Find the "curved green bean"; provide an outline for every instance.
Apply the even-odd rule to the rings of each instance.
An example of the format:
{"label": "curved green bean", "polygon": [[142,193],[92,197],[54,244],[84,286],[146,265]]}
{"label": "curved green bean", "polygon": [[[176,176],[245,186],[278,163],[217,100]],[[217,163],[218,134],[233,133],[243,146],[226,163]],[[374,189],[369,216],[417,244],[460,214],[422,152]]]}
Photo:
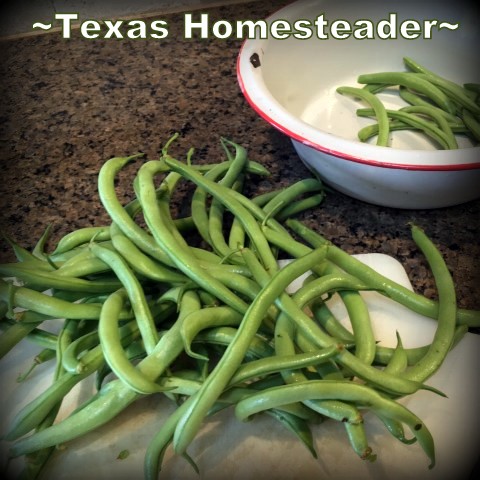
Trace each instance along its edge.
{"label": "curved green bean", "polygon": [[[352,87],[343,86],[337,88],[336,91],[341,94],[345,94],[359,98],[365,101],[373,108],[379,127],[379,131],[376,144],[379,146],[388,146],[390,129],[389,128],[389,122],[386,110],[383,104],[375,95],[364,89]],[[379,82],[364,82],[367,83],[381,83]],[[358,83],[362,83],[360,79]]]}

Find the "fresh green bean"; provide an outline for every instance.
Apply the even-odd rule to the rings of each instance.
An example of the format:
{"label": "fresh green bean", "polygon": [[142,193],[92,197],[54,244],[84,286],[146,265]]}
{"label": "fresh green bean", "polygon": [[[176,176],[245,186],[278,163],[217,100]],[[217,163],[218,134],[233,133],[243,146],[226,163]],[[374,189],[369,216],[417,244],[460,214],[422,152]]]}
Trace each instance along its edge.
{"label": "fresh green bean", "polygon": [[[357,97],[367,102],[374,110],[379,127],[379,131],[377,139],[377,146],[388,146],[389,136],[389,122],[385,107],[379,99],[373,94],[363,89],[352,87],[343,86],[336,89],[338,93]],[[366,83],[381,83],[379,82],[363,82]]]}
{"label": "fresh green bean", "polygon": [[[298,234],[314,247],[318,247],[322,245],[328,245],[328,258],[334,263],[344,270],[367,284],[373,289],[383,294],[418,313],[434,319],[438,318],[438,302],[428,299],[422,295],[418,294],[377,272],[373,269],[334,245],[321,235],[302,224],[296,220],[291,219],[286,222],[290,228]],[[480,327],[480,311],[471,309],[459,309],[457,311],[457,325],[467,325],[470,327]]]}
{"label": "fresh green bean", "polygon": [[256,377],[284,370],[298,369],[316,365],[331,359],[343,348],[341,345],[331,345],[330,347],[312,352],[300,353],[288,355],[277,355],[273,357],[263,358],[243,364],[239,367],[236,373],[230,381],[230,385],[234,385]]}
{"label": "fresh green bean", "polygon": [[197,358],[204,359],[204,357],[191,350],[191,345],[196,335],[203,329],[220,326],[238,326],[242,319],[242,315],[238,312],[227,306],[218,306],[220,307],[208,308],[204,308],[200,310],[197,310],[188,315],[182,324],[181,329],[181,334],[184,344],[185,351],[191,356]]}
{"label": "fresh green bean", "polygon": [[252,395],[238,402],[235,408],[235,414],[239,420],[244,421],[254,414],[269,408],[274,408],[284,404],[310,399],[338,399],[363,405],[368,405],[373,412],[404,422],[410,428],[430,460],[429,469],[435,465],[435,455],[434,442],[430,432],[424,423],[412,412],[402,405],[382,395],[369,387],[351,382],[343,382],[323,380],[311,381],[276,387]]}
{"label": "fresh green bean", "polygon": [[429,81],[418,74],[410,72],[380,72],[382,73],[363,74],[358,76],[357,80],[359,84],[382,83],[389,83],[403,86],[423,94],[429,98],[441,108],[452,114],[455,114],[456,110],[452,102],[443,91]]}
{"label": "fresh green bean", "polygon": [[[0,299],[6,301],[10,299],[10,292],[13,296],[13,303],[18,307],[27,309],[27,311],[18,313],[24,322],[26,315],[30,311],[35,312],[57,319],[66,318],[75,319],[98,320],[100,314],[101,306],[97,304],[74,303],[62,300],[40,292],[28,288],[13,285],[9,286],[4,280],[0,279]],[[121,317],[123,319],[127,319],[132,317],[132,313],[128,311],[123,311]],[[37,323],[38,317],[31,319]]]}
{"label": "fresh green bean", "polygon": [[446,265],[441,254],[430,239],[427,236],[418,226],[412,225],[412,237],[425,256],[435,279],[439,297],[438,304],[438,309],[437,326],[432,343],[425,355],[421,360],[402,374],[403,377],[423,382],[437,371],[442,364],[453,343],[455,333],[456,303],[455,287],[447,266]]}
{"label": "fresh green bean", "polygon": [[194,402],[179,422],[176,428],[174,438],[174,448],[176,452],[184,452],[198,430],[206,413],[220,395],[241,362],[251,341],[258,329],[267,310],[285,288],[296,278],[326,253],[320,249],[300,259],[295,260],[280,271],[277,271],[268,286],[264,287],[248,308],[238,329],[238,333],[210,374],[203,384],[201,389],[195,396]]}
{"label": "fresh green bean", "polygon": [[51,254],[52,256],[72,250],[82,245],[86,245],[95,237],[97,242],[110,240],[109,230],[108,227],[83,227],[67,234],[59,240],[55,248]]}
{"label": "fresh green bean", "polygon": [[270,248],[256,221],[243,205],[238,201],[233,191],[221,185],[218,185],[203,177],[193,170],[189,168],[169,156],[165,161],[170,167],[181,174],[186,178],[205,189],[215,198],[221,201],[238,217],[250,238],[253,245],[267,267],[273,272],[278,269],[275,257],[273,256]]}
{"label": "fresh green bean", "polygon": [[[129,213],[121,204],[116,196],[114,179],[117,174],[127,164],[136,158],[136,156],[121,158],[113,158],[104,163],[100,170],[98,178],[98,187],[100,200],[113,222],[117,224],[121,231],[142,250],[168,266],[173,265],[169,257],[154,240],[152,236],[148,233],[132,219]],[[161,172],[165,172],[168,168],[164,167]],[[156,200],[156,192],[154,196]]]}
{"label": "fresh green bean", "polygon": [[[118,316],[124,304],[128,297],[127,291],[122,289],[112,293],[103,305],[98,325],[98,335],[105,359],[115,374],[125,383],[131,388],[141,394],[146,394],[158,392],[162,390],[157,384],[146,377],[130,362],[123,348],[122,344],[120,331],[118,323]],[[144,346],[146,338],[142,337]],[[146,354],[150,353],[145,346]]]}
{"label": "fresh green bean", "polygon": [[27,269],[20,266],[13,266],[7,271],[6,267],[2,269],[2,275],[14,276],[28,287],[37,290],[43,291],[51,288],[55,288],[77,292],[90,293],[109,293],[119,287],[118,279],[98,279],[88,280],[80,278],[63,276],[61,278],[53,272],[49,272]]}
{"label": "fresh green bean", "polygon": [[396,331],[397,344],[391,357],[384,370],[390,373],[396,373],[398,374],[405,371],[408,366],[408,359],[407,354],[403,346],[400,335]]}
{"label": "fresh green bean", "polygon": [[8,325],[0,337],[0,359],[10,352],[17,344],[37,327],[42,322],[34,323],[16,322]]}
{"label": "fresh green bean", "polygon": [[115,233],[112,237],[112,242],[114,247],[123,257],[130,267],[140,275],[155,281],[172,284],[183,283],[186,281],[186,277],[167,267],[143,253],[128,237],[120,233]]}
{"label": "fresh green bean", "polygon": [[200,285],[207,291],[215,295],[226,303],[230,305],[238,311],[244,312],[247,306],[246,303],[228,289],[220,282],[206,271],[202,269],[193,255],[190,250],[179,247],[175,237],[171,232],[165,228],[165,220],[161,213],[156,197],[153,178],[162,166],[160,162],[150,161],[140,167],[136,179],[136,185],[137,195],[141,200],[144,210],[145,219],[153,235],[158,243],[181,272]]}
{"label": "fresh green bean", "polygon": [[[94,254],[110,266],[117,276],[125,289],[136,318],[147,353],[151,353],[158,342],[158,335],[150,308],[145,297],[143,289],[141,284],[124,259],[119,254],[94,243],[89,247]],[[115,314],[120,316],[120,310]]]}
{"label": "fresh green bean", "polygon": [[480,115],[480,108],[470,97],[468,92],[463,87],[436,74],[415,62],[410,57],[405,57],[404,60],[408,67],[415,71],[417,76],[429,82],[445,92],[453,100],[476,115]]}
{"label": "fresh green bean", "polygon": [[22,382],[27,379],[27,378],[34,370],[37,366],[45,363],[55,359],[56,357],[56,350],[48,348],[43,348],[39,353],[35,355],[34,359],[30,367],[24,372],[17,377],[17,382]]}
{"label": "fresh green bean", "polygon": [[[409,366],[416,364],[426,353],[431,344],[427,344],[422,346],[410,348],[404,348],[404,351],[407,357],[407,361]],[[390,361],[395,352],[395,348],[378,345],[376,346],[375,363],[381,365],[387,365]],[[451,348],[452,350],[468,332],[468,327],[465,325],[458,325],[455,329],[454,339]]]}
{"label": "fresh green bean", "polygon": [[420,96],[405,87],[401,86],[399,88],[399,95],[404,101],[408,103],[412,106],[418,106],[427,107],[436,111],[440,115],[441,115],[451,123],[455,123],[459,121],[459,118],[455,115],[448,112],[434,105],[430,102],[424,99]]}
{"label": "fresh green bean", "polygon": [[476,120],[476,118],[467,110],[463,110],[463,112],[462,117],[465,124],[477,142],[480,141],[480,122]]}

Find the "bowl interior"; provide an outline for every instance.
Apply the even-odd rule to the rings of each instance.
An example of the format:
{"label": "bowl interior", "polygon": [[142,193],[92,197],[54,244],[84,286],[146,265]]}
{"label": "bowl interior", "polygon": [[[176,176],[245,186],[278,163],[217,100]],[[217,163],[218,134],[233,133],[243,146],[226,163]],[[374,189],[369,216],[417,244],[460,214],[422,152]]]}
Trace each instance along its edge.
{"label": "bowl interior", "polygon": [[[359,74],[404,70],[403,57],[408,56],[444,77],[459,83],[478,81],[478,28],[469,3],[437,1],[408,1],[394,3],[367,0],[363,1],[306,0],[297,2],[277,12],[269,18],[269,23],[282,18],[292,24],[299,19],[315,20],[320,14],[329,24],[338,19],[346,20],[354,25],[357,20],[368,19],[374,27],[382,21],[388,34],[390,24],[395,31],[404,20],[413,19],[422,24],[425,19],[459,23],[458,31],[433,27],[430,38],[406,39],[397,34],[395,39],[356,39],[352,37],[342,40],[333,38],[321,39],[314,35],[308,40],[299,40],[292,36],[284,40],[246,40],[243,56],[248,57],[255,51],[260,56],[261,68],[255,69],[249,64],[240,65],[244,91],[256,110],[286,133],[306,143],[328,145],[334,135],[341,142],[332,148],[342,151],[347,145],[343,140],[360,144],[357,138],[357,130],[373,121],[355,116],[355,109],[365,105],[336,92],[337,87],[343,85],[358,86],[357,78]],[[435,145],[423,137],[412,132],[395,132],[391,139],[394,149],[435,150]],[[405,104],[396,93],[388,92],[380,96],[387,107],[396,108]],[[466,138],[459,141],[459,147],[471,147],[472,143]]]}

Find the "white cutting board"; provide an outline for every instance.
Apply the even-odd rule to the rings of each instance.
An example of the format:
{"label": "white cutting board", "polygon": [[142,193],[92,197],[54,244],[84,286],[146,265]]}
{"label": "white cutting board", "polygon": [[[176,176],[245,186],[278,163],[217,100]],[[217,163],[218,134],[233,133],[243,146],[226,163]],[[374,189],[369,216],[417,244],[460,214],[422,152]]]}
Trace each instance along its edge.
{"label": "white cutting board", "polygon": [[[372,414],[367,414],[365,422],[370,444],[377,456],[375,463],[361,461],[352,451],[342,425],[331,420],[313,428],[319,459],[314,459],[303,445],[279,423],[266,415],[255,417],[251,422],[241,423],[235,419],[232,410],[224,411],[208,420],[188,451],[200,467],[200,475],[196,474],[184,459],[167,452],[160,478],[173,479],[245,480],[261,476],[280,480],[339,479],[400,480],[421,478],[427,480],[466,479],[478,456],[480,435],[480,378],[477,369],[480,364],[480,336],[468,333],[450,354],[441,368],[427,383],[446,393],[447,399],[423,390],[400,401],[425,421],[436,442],[437,464],[433,470],[428,470],[428,460],[418,444],[405,445],[392,437]],[[141,479],[144,451],[149,440],[174,407],[161,395],[149,397],[133,405],[108,425],[66,445],[56,453],[42,478],[52,480]],[[396,346],[395,330],[400,332],[405,347],[419,346],[431,341],[436,322],[411,312],[374,292],[364,292],[365,297],[370,307],[375,332],[382,345]],[[26,369],[38,348],[24,344],[4,358],[0,374],[1,398],[1,436],[16,411],[50,382],[51,367],[38,367],[30,379],[19,386],[15,381],[17,376]],[[356,256],[362,261],[392,279],[411,288],[407,275],[401,264],[391,257],[380,254],[367,254]],[[65,415],[90,394],[90,385],[75,389],[61,414]],[[329,307],[345,321],[345,313],[338,300],[332,299]],[[12,472],[21,469],[21,459],[10,464]],[[129,450],[129,456],[122,460],[116,459],[122,450]],[[2,441],[2,458],[6,455],[7,447]]]}

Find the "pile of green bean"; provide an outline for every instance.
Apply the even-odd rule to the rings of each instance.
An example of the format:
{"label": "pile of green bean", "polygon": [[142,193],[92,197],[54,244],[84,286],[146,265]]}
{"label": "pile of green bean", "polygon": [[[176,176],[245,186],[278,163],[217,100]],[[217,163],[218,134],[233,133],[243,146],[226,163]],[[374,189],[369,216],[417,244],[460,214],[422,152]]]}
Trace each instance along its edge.
{"label": "pile of green bean", "polygon": [[[187,450],[206,417],[230,406],[239,420],[245,420],[263,411],[282,423],[316,455],[310,426],[326,419],[341,422],[354,452],[367,462],[375,459],[362,421],[366,410],[381,419],[387,431],[403,443],[419,442],[433,467],[435,460],[434,441],[425,423],[397,400],[422,388],[443,395],[425,383],[469,327],[480,327],[480,311],[457,309],[453,282],[440,253],[419,227],[412,226],[413,238],[428,260],[438,287],[438,301],[430,300],[380,275],[295,219],[295,215],[324,201],[323,183],[313,178],[303,179],[283,189],[249,197],[243,188],[249,176],[269,174],[262,165],[249,159],[245,148],[222,138],[226,158],[215,164],[194,165],[191,150],[183,163],[168,154],[169,141],[158,160],[142,160],[139,155],[106,160],[98,175],[100,201],[109,214],[110,224],[81,228],[63,236],[52,251],[47,252],[48,230],[31,251],[9,240],[19,261],[0,265],[1,358],[21,342],[30,341],[42,346],[35,363],[53,361],[55,366],[51,385],[18,412],[5,438],[11,442],[10,457],[26,457],[25,478],[37,478],[54,448],[103,425],[145,395],[165,395],[178,406],[151,441],[145,452],[144,477],[151,480],[157,479],[167,447],[196,465]],[[400,337],[396,348],[378,346],[366,305],[360,291],[373,290],[439,322],[432,344],[417,348],[404,348]],[[95,378],[96,393],[66,418],[55,420],[65,397],[72,388],[89,377]],[[125,206],[120,202],[115,188],[117,176],[130,162],[141,162],[133,181],[135,198]],[[180,184],[187,182],[192,188],[188,216],[173,215],[172,203]],[[346,330],[325,303],[336,292],[347,307],[352,327]],[[308,271],[307,279],[294,294],[287,293],[286,286]],[[51,321],[62,322],[60,332],[53,334],[46,328]],[[279,258],[291,258],[286,267],[279,268]]]}
{"label": "pile of green bean", "polygon": [[[338,93],[360,99],[368,104],[369,108],[356,109],[357,116],[372,118],[375,122],[359,130],[357,138],[364,143],[376,136],[376,145],[387,147],[391,145],[391,132],[401,130],[411,130],[427,136],[438,149],[459,149],[457,135],[467,136],[474,146],[480,141],[480,83],[467,83],[460,85],[433,72],[409,57],[404,57],[403,61],[408,70],[403,72],[383,72],[358,75],[357,81],[364,87],[341,86],[336,89]],[[389,90],[391,93],[394,89],[405,103],[404,107],[396,109],[387,109],[377,94]]]}

